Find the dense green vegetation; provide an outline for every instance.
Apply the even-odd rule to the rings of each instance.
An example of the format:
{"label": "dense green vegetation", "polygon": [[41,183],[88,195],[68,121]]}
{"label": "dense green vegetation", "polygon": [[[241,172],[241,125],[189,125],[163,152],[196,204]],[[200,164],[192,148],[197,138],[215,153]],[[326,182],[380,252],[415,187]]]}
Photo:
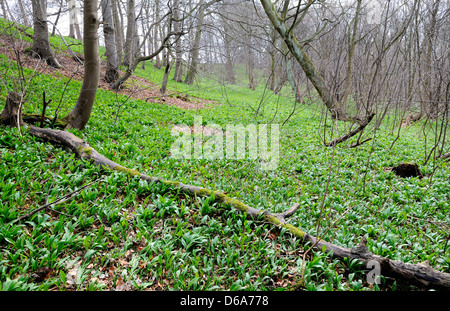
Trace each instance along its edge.
{"label": "dense green vegetation", "polygon": [[[317,102],[308,101],[309,106],[297,105],[296,113],[280,129],[280,159],[278,168],[272,171],[262,170],[258,160],[178,160],[170,157],[170,148],[174,140],[170,131],[175,124],[193,125],[194,116],[202,116],[203,125],[251,124],[282,123],[291,114],[294,104],[287,88],[282,96],[274,96],[261,85],[254,91],[247,89],[243,80],[242,85],[223,85],[210,76],[190,86],[170,80],[167,88],[201,98],[214,100],[220,103],[201,110],[186,110],[162,104],[130,99],[110,91],[98,90],[94,111],[85,130],[73,132],[111,160],[149,175],[221,191],[253,207],[274,212],[284,211],[294,203],[300,203],[300,208],[288,222],[314,234],[322,205],[321,233],[333,225],[323,238],[346,247],[357,246],[361,236],[367,236],[369,250],[381,256],[413,263],[427,260],[439,271],[450,272],[448,237],[450,189],[449,163],[433,161],[421,166],[433,143],[433,123],[420,123],[401,129],[399,139],[391,146],[397,135],[399,118],[392,111],[374,134],[374,127],[366,129],[375,139],[357,148],[345,148],[355,140],[332,148],[324,147],[321,137],[326,129],[328,141],[332,130],[344,132],[348,124],[325,124]],[[303,253],[308,247],[284,231],[213,203],[210,199],[190,198],[163,184],[150,184],[117,172],[105,171],[77,158],[70,151],[50,145],[24,132],[1,126],[0,134],[0,289],[5,290],[48,290],[52,289],[101,290],[116,288],[193,290],[283,290],[291,288],[300,279]],[[311,252],[305,265],[305,290],[391,290],[403,285],[384,277],[381,286],[368,284],[364,269],[353,262],[339,262],[320,252]],[[61,101],[61,115],[67,114],[76,101],[82,83],[60,75],[36,74],[25,68],[25,77],[33,77],[28,85],[24,112],[41,113],[42,90],[54,101],[46,112],[51,117]],[[0,97],[3,103],[8,91],[18,87],[19,73],[16,62],[1,55],[0,68],[3,80]],[[417,162],[426,177],[401,179],[386,169],[402,162]],[[94,184],[53,207],[54,211],[44,210],[19,223],[15,219],[44,204],[52,202],[90,182]],[[146,70],[138,69],[135,74],[161,84],[163,72],[147,63]],[[64,49],[64,45],[55,37],[52,42]],[[334,222],[350,207],[344,218]],[[51,268],[42,276],[43,267]]]}

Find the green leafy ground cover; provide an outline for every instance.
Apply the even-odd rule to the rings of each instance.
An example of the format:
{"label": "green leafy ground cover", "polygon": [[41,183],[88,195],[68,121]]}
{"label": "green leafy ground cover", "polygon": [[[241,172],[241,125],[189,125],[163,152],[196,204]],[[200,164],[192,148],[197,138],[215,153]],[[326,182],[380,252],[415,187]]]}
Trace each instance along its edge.
{"label": "green leafy ground cover", "polygon": [[[307,248],[289,234],[261,221],[250,220],[233,210],[228,210],[206,199],[185,197],[175,189],[159,184],[150,184],[117,172],[105,171],[77,158],[68,150],[50,145],[16,129],[0,127],[0,289],[5,290],[106,290],[110,289],[217,290],[287,290],[298,282],[301,274],[303,253]],[[431,265],[443,272],[450,272],[448,239],[450,184],[450,164],[432,161],[419,167],[427,177],[402,179],[384,169],[402,162],[422,163],[431,147],[432,126],[418,124],[402,129],[400,139],[389,149],[397,134],[397,120],[393,114],[388,116],[373,140],[357,148],[348,149],[344,143],[334,149],[324,147],[321,139],[324,129],[320,104],[308,100],[309,106],[299,106],[289,122],[280,128],[280,159],[278,168],[272,171],[262,170],[258,160],[183,160],[170,158],[170,148],[174,141],[170,130],[177,124],[193,125],[194,117],[201,116],[204,125],[250,124],[283,123],[293,109],[293,98],[273,96],[260,85],[254,92],[241,85],[222,85],[211,79],[204,79],[191,86],[169,80],[169,89],[222,103],[203,110],[185,110],[157,103],[129,100],[121,108],[116,122],[118,107],[127,97],[99,89],[94,110],[86,130],[73,132],[111,160],[149,175],[221,191],[253,207],[274,212],[284,211],[297,202],[301,206],[289,222],[311,233],[315,232],[322,204],[321,234],[331,225],[324,239],[346,247],[357,246],[361,236],[367,236],[369,250],[378,255],[413,263],[429,260]],[[412,289],[391,279],[383,279],[381,286],[368,284],[365,269],[354,262],[339,262],[320,252],[311,252],[305,264],[305,290],[373,290]],[[69,111],[76,101],[82,83],[60,76],[41,75],[33,78],[27,88],[28,96],[24,112],[40,113],[43,88],[53,101],[46,114],[52,116],[61,97],[63,115]],[[0,56],[1,73],[11,73],[1,89],[2,102],[10,88],[17,87],[15,62]],[[44,204],[52,202],[90,182],[94,184],[47,210],[42,211],[19,223],[15,219]],[[162,80],[163,72],[147,65],[145,71],[140,69],[135,73],[159,84]],[[346,209],[350,209],[339,222],[334,223]],[[32,71],[25,68],[25,76],[32,76]],[[349,124],[339,124],[342,133]],[[333,127],[327,123],[328,136]]]}

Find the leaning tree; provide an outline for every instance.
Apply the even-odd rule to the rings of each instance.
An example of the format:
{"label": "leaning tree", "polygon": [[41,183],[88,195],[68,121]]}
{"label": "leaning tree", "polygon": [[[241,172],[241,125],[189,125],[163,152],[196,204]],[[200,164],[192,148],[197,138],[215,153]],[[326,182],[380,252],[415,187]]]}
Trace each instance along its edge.
{"label": "leaning tree", "polygon": [[278,12],[271,0],[260,0],[262,6],[273,27],[278,33],[289,51],[300,66],[308,79],[314,87],[323,103],[330,113],[332,118],[341,121],[350,121],[358,124],[358,127],[347,134],[327,144],[329,146],[333,146],[338,143],[342,142],[362,131],[370,122],[373,118],[375,114],[371,111],[366,111],[365,116],[361,117],[354,115],[349,115],[344,108],[343,103],[339,102],[336,97],[315,65],[306,51],[305,46],[305,40],[301,40],[295,36],[294,31],[295,27],[302,21],[308,10],[316,1],[310,1],[300,9],[301,2],[294,9],[295,15],[288,15],[287,13],[290,9],[290,1],[286,0],[282,8],[281,12]]}

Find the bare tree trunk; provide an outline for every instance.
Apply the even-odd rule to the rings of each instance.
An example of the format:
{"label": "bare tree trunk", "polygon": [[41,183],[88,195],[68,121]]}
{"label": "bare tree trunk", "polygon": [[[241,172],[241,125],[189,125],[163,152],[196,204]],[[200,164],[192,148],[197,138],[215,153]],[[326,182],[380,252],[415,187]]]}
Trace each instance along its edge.
{"label": "bare tree trunk", "polygon": [[231,53],[231,46],[232,38],[229,32],[230,30],[226,23],[227,22],[223,19],[222,18],[223,23],[224,39],[223,37],[224,42],[225,52],[225,63],[226,77],[228,82],[232,84],[235,84],[236,82],[234,68],[234,66]]}
{"label": "bare tree trunk", "polygon": [[177,21],[180,17],[179,15],[180,7],[180,2],[179,0],[175,0],[173,4],[174,8],[173,12],[175,21],[174,22],[174,32],[177,34],[175,40],[176,40],[175,47],[175,70],[173,79],[178,82],[182,82],[182,62],[183,62],[182,58],[183,54],[181,42],[181,28],[180,26],[181,22]]}
{"label": "bare tree trunk", "polygon": [[194,40],[194,44],[192,48],[191,56],[190,65],[185,78],[185,84],[193,84],[195,77],[197,73],[197,68],[199,59],[200,41],[202,32],[204,16],[205,11],[205,7],[202,0],[200,6],[199,4],[199,9],[197,17],[197,22]]}
{"label": "bare tree trunk", "polygon": [[102,0],[101,2],[103,18],[103,25],[105,41],[105,46],[107,62],[106,67],[105,77],[105,81],[109,83],[114,82],[119,76],[119,66],[116,47],[114,23],[113,19],[112,6],[111,0]]}
{"label": "bare tree trunk", "polygon": [[22,15],[24,25],[27,27],[31,26],[30,25],[28,21],[27,15],[24,9],[24,7],[22,1],[23,0],[18,0],[19,7]]}
{"label": "bare tree trunk", "polygon": [[[252,51],[252,47],[251,45],[247,45],[246,47],[247,51],[247,70],[249,83],[249,87],[251,90],[255,90],[256,89],[256,85],[254,77],[254,57]],[[251,37],[249,37],[249,41],[251,41]]]}
{"label": "bare tree trunk", "polygon": [[60,18],[63,7],[63,1],[65,0],[60,0],[60,5],[58,10],[56,19],[54,23],[53,22],[53,26],[51,36],[54,36],[56,31],[56,29],[59,19]]}
{"label": "bare tree trunk", "polygon": [[82,37],[79,25],[78,17],[77,13],[76,0],[68,0],[69,2],[69,21],[70,25],[69,32],[69,37],[79,39],[77,40],[82,40]]}
{"label": "bare tree trunk", "polygon": [[276,62],[275,58],[276,52],[276,46],[277,42],[276,37],[276,32],[273,28],[270,37],[270,42],[268,42],[269,46],[268,48],[270,59],[270,64],[269,71],[270,69],[269,84],[269,89],[273,91],[275,91],[276,76],[276,67],[275,62]]}
{"label": "bare tree trunk", "polygon": [[[154,49],[155,51],[158,47],[159,30],[158,27],[160,25],[155,25],[154,32],[154,39],[153,43],[154,45]],[[160,0],[155,0],[155,20],[159,20],[160,8]],[[160,69],[161,69],[161,61],[158,53],[155,57],[155,65],[154,63],[155,68]]]}
{"label": "bare tree trunk", "polygon": [[[10,21],[11,20],[15,20],[14,15],[12,14],[7,1],[5,0],[3,0],[2,3],[4,3],[6,8],[6,11],[9,16]],[[8,18],[6,14],[5,17],[6,18]]]}
{"label": "bare tree trunk", "polygon": [[275,90],[275,82],[276,78],[275,69],[275,55],[274,53],[270,53],[270,72],[269,85],[269,89],[273,91]]}
{"label": "bare tree trunk", "polygon": [[286,71],[286,77],[290,84],[295,95],[295,99],[297,102],[301,102],[302,100],[300,92],[300,86],[298,82],[295,78],[294,76],[293,65],[290,56],[291,55],[287,55],[285,59]]}
{"label": "bare tree trunk", "polygon": [[6,0],[1,0],[2,11],[3,13],[3,18],[8,19],[8,16],[7,11],[5,5]]}
{"label": "bare tree trunk", "polygon": [[353,28],[351,33],[349,32],[348,56],[347,65],[347,71],[345,79],[345,88],[343,98],[341,102],[345,105],[347,105],[348,98],[350,91],[351,81],[352,77],[353,57],[355,49],[357,31],[358,27],[361,4],[362,0],[357,0],[357,5],[355,17],[353,21]]}
{"label": "bare tree trunk", "polygon": [[[167,88],[168,78],[170,71],[172,65],[171,64],[168,58],[167,62],[167,66],[166,64],[163,78],[162,85],[160,89],[160,93],[163,95],[165,95]],[[166,57],[169,58],[169,56]]]}
{"label": "bare tree trunk", "polygon": [[136,25],[135,4],[135,0],[128,0],[127,23],[127,28],[125,44],[124,50],[125,50],[124,56],[123,65],[130,66],[133,60],[135,53],[135,47],[136,49],[135,43],[136,29],[137,31]]}
{"label": "bare tree trunk", "polygon": [[121,20],[120,20],[118,12],[118,7],[117,0],[112,0],[111,4],[114,22],[114,26],[115,32],[114,31],[115,36],[116,48],[118,61],[119,65],[122,61],[123,51],[123,44],[122,25]]}
{"label": "bare tree trunk", "polygon": [[84,16],[83,20],[84,24],[84,52],[85,60],[84,65],[85,69],[85,73],[81,90],[76,105],[68,115],[64,118],[67,122],[67,128],[83,129],[87,123],[90,117],[94,102],[98,85],[100,73],[100,61],[98,49],[98,36],[97,32],[99,23],[97,11],[98,1],[96,0],[84,0]]}
{"label": "bare tree trunk", "polygon": [[46,61],[48,65],[57,68],[61,67],[56,59],[53,54],[50,47],[48,26],[47,21],[47,9],[46,11],[47,4],[47,0],[33,0],[32,3],[33,13],[34,35],[33,45],[31,50],[34,56],[42,59]]}
{"label": "bare tree trunk", "polygon": [[425,53],[425,60],[424,65],[425,65],[423,86],[425,97],[421,102],[421,110],[419,114],[415,119],[420,119],[423,115],[427,113],[429,117],[436,118],[437,110],[438,109],[434,109],[433,100],[433,95],[434,90],[431,86],[431,79],[434,69],[432,66],[432,56],[434,44],[434,39],[436,35],[437,14],[439,10],[440,0],[433,1],[433,5],[430,18],[430,23],[428,31],[426,31],[426,37],[425,41],[426,46]]}

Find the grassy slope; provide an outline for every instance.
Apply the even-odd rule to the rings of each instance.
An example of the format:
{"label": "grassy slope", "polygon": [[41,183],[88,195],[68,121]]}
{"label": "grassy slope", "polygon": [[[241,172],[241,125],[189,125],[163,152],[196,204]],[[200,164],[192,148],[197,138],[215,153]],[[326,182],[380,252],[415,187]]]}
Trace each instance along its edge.
{"label": "grassy slope", "polygon": [[[124,283],[139,289],[278,289],[289,287],[299,279],[303,247],[288,235],[219,207],[206,200],[187,198],[178,194],[175,190],[129,178],[117,173],[105,172],[77,159],[70,153],[29,136],[18,137],[17,130],[1,127],[0,135],[0,288],[5,289],[106,289],[119,287]],[[223,105],[198,111],[187,111],[159,104],[129,100],[121,110],[117,123],[113,124],[119,103],[113,93],[99,89],[91,121],[83,132],[73,131],[100,152],[115,161],[148,174],[223,191],[251,206],[272,211],[283,211],[296,201],[302,206],[289,222],[314,233],[327,182],[329,182],[322,227],[329,225],[348,207],[353,207],[324,238],[348,247],[356,245],[361,235],[369,237],[369,249],[376,254],[409,262],[429,261],[440,270],[450,272],[450,256],[443,253],[448,229],[428,221],[449,222],[449,164],[438,167],[432,180],[400,179],[382,169],[405,161],[421,163],[425,153],[424,135],[419,125],[405,129],[393,148],[388,149],[396,135],[391,133],[393,116],[379,132],[376,139],[356,149],[347,149],[340,145],[336,150],[322,147],[319,134],[320,114],[315,106],[301,108],[281,130],[280,165],[275,171],[262,171],[258,162],[247,160],[177,160],[169,157],[173,137],[169,134],[173,124],[192,124],[194,116],[201,115],[205,124],[269,123],[277,110],[274,122],[283,122],[292,109],[292,99],[268,96],[258,117],[254,112],[264,92],[263,86],[253,92],[242,86],[218,86],[211,78],[190,86],[170,81],[169,88],[204,98],[221,101]],[[317,252],[309,258],[306,267],[306,289],[347,290],[372,289],[363,272],[352,263],[341,264]],[[39,112],[43,87],[53,102],[48,114],[52,114],[67,82],[67,78],[39,75],[29,84],[26,111]],[[38,213],[22,224],[8,222],[32,209],[55,200],[93,180],[96,184],[53,208],[67,215],[54,212]],[[62,100],[66,113],[76,101],[81,83],[71,80]],[[14,80],[14,63],[0,57],[2,78],[8,73],[10,88]],[[159,83],[163,73],[148,65],[146,71],[138,70],[137,74]],[[52,273],[43,281],[31,277],[43,267],[52,267]],[[420,167],[425,174],[432,173],[435,163]],[[392,282],[387,281],[380,288],[393,289]],[[2,99],[7,95],[3,84],[1,91]]]}

